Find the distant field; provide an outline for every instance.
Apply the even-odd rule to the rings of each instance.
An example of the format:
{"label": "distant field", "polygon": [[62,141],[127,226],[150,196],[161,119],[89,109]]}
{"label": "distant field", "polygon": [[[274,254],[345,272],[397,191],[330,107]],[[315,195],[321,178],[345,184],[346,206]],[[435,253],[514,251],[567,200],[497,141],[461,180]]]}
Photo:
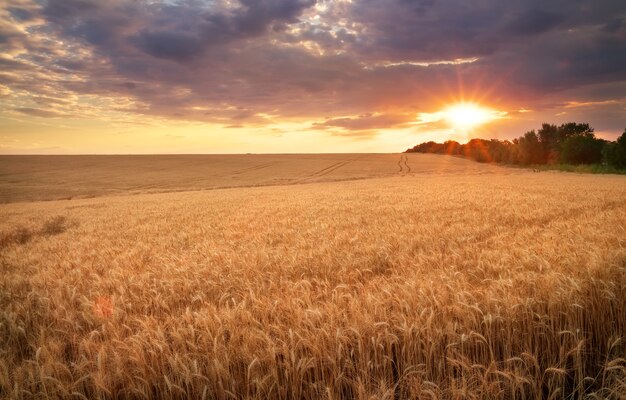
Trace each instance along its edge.
{"label": "distant field", "polygon": [[[449,156],[398,155],[236,156],[127,158],[41,159],[35,163],[2,160],[4,202],[36,198],[116,194],[108,197],[0,205],[0,398],[387,399],[533,399],[624,398],[626,391],[626,178],[498,168]],[[141,191],[265,184],[274,182],[282,185],[186,192],[122,195]],[[322,183],[315,180],[360,178],[374,175],[383,177]],[[49,182],[60,182],[60,187],[44,191]]]}
{"label": "distant field", "polygon": [[320,181],[346,180],[417,173],[482,173],[503,169],[495,166],[482,166],[464,159],[434,155],[396,154],[297,154],[293,155],[170,155],[126,156],[0,156],[0,203],[24,201],[78,198],[120,194],[211,189],[215,188],[306,183]]}

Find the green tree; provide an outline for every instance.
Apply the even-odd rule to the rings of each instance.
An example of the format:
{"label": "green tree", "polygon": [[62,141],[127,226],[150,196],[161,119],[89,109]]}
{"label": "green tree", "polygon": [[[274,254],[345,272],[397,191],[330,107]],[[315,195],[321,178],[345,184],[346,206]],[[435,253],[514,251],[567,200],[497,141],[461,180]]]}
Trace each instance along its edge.
{"label": "green tree", "polygon": [[582,135],[573,135],[569,137],[563,142],[561,150],[561,161],[565,163],[574,164],[588,164],[599,163],[602,159],[603,154],[602,153],[605,141],[597,138],[592,134],[587,133]]}
{"label": "green tree", "polygon": [[587,123],[583,123],[569,122],[559,126],[558,131],[559,140],[561,144],[564,143],[567,138],[574,136],[583,136],[594,135],[594,129]]}
{"label": "green tree", "polygon": [[603,158],[604,162],[613,167],[622,169],[626,168],[626,127],[623,134],[618,138],[616,142],[610,142],[606,143],[603,149]]}

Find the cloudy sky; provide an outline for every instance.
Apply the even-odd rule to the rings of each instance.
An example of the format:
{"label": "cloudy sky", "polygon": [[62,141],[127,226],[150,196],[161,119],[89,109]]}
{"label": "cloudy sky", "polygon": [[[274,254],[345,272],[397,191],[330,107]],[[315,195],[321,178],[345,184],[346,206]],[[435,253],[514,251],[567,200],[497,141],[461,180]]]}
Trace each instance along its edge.
{"label": "cloudy sky", "polygon": [[[470,137],[514,138],[544,122],[590,122],[598,136],[613,140],[626,128],[626,2],[622,0],[249,0],[5,0],[0,2],[0,153],[220,153],[259,152],[394,152],[427,140],[466,140]],[[487,123],[470,128],[451,124],[442,111],[459,102],[478,104],[491,116]]]}

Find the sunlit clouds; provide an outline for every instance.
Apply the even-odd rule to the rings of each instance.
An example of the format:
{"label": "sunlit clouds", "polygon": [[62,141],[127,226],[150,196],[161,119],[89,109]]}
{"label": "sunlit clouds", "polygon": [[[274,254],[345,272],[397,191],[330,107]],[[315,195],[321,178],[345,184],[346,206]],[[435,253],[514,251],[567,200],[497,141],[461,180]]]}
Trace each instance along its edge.
{"label": "sunlit clouds", "polygon": [[[556,123],[572,120],[588,122],[609,138],[623,130],[626,99],[626,5],[606,0],[589,5],[583,1],[531,2],[484,2],[479,6],[455,0],[441,2],[396,0],[374,1],[277,0],[181,1],[9,0],[0,7],[0,152],[207,152],[398,151],[425,139],[444,139],[462,129],[479,136],[515,137],[545,121]],[[494,111],[466,124],[438,114],[467,97],[479,106]],[[189,142],[172,139],[183,135]]]}

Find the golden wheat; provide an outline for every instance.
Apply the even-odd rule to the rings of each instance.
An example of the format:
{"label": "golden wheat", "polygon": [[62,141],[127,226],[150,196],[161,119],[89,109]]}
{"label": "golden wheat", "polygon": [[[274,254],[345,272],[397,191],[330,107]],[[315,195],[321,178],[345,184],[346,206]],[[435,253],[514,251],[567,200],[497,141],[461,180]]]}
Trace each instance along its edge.
{"label": "golden wheat", "polygon": [[405,175],[412,172],[456,174],[463,173],[492,173],[496,171],[507,174],[513,171],[494,165],[479,164],[467,159],[428,154],[251,154],[247,155],[153,155],[113,156],[109,155],[83,156],[0,156],[0,170],[2,174],[0,181],[0,203],[23,201],[65,199],[158,192],[199,190],[223,188],[297,184],[326,181],[350,180],[386,176]]}
{"label": "golden wheat", "polygon": [[494,170],[487,174],[458,173],[422,174],[357,181],[128,196],[2,205],[0,247],[0,397],[8,398],[155,398],[258,399],[437,398],[502,399],[625,398],[626,387],[626,178],[555,173],[535,174],[517,170],[505,176]]}

